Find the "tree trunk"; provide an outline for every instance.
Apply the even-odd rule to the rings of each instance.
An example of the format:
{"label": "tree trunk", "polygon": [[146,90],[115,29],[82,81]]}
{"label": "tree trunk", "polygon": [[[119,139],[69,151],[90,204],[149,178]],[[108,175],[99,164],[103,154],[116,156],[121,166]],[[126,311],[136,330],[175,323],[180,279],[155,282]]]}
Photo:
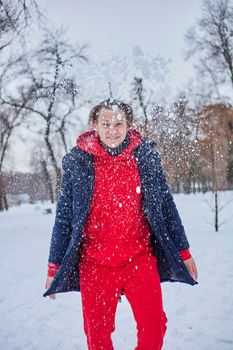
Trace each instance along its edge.
{"label": "tree trunk", "polygon": [[50,158],[52,163],[52,165],[55,171],[56,180],[55,189],[56,197],[58,196],[59,188],[60,188],[61,174],[61,169],[58,167],[56,159],[54,154],[53,149],[48,137],[49,133],[46,133],[45,138],[45,142],[48,149]]}
{"label": "tree trunk", "polygon": [[47,168],[47,165],[45,161],[43,159],[42,164],[42,170],[45,178],[47,190],[48,190],[50,199],[52,204],[53,202],[54,204],[54,198],[52,182],[51,177]]}
{"label": "tree trunk", "polygon": [[9,206],[8,205],[5,191],[5,187],[3,177],[1,173],[0,174],[0,211],[7,210],[8,210]]}

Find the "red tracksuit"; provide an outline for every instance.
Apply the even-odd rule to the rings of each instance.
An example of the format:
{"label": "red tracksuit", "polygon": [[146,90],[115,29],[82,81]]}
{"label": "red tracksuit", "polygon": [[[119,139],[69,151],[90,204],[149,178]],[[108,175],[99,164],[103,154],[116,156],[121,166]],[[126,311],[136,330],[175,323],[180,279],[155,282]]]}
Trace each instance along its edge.
{"label": "red tracksuit", "polygon": [[[94,192],[87,222],[84,228],[81,258],[79,266],[80,272],[80,285],[84,322],[84,328],[87,338],[89,350],[113,350],[111,334],[114,330],[115,316],[118,300],[122,292],[126,296],[131,306],[137,326],[138,345],[135,350],[161,350],[165,333],[167,319],[163,308],[160,281],[156,263],[156,258],[152,253],[149,239],[150,235],[149,225],[144,216],[141,203],[141,186],[136,161],[132,153],[133,149],[141,142],[141,135],[135,131],[129,131],[130,143],[122,153],[116,156],[110,156],[98,142],[98,137],[89,132],[80,135],[77,141],[78,147],[94,155],[95,177]],[[180,253],[184,260],[191,256],[187,250]]]}
{"label": "red tracksuit", "polygon": [[119,156],[110,156],[99,143],[97,136],[90,140],[87,132],[77,142],[77,146],[94,155],[95,177],[94,193],[87,223],[84,229],[82,255],[80,266],[80,284],[84,321],[84,328],[87,338],[88,350],[109,350],[113,349],[111,334],[114,330],[114,323],[117,304],[121,292],[126,296],[132,308],[137,325],[138,335],[138,345],[136,349],[144,350],[161,349],[166,328],[166,316],[163,310],[160,282],[156,264],[156,258],[151,254],[149,241],[150,229],[142,211],[140,180],[136,161],[131,151],[141,142],[141,134],[134,132],[130,132],[130,144]]}

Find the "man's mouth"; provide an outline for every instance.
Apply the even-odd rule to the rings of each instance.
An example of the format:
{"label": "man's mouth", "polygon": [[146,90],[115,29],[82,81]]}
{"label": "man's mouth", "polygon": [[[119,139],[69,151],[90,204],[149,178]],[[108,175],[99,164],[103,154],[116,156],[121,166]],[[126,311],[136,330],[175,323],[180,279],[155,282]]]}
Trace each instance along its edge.
{"label": "man's mouth", "polygon": [[113,137],[115,138],[108,137],[107,139],[113,142],[119,139],[119,137]]}

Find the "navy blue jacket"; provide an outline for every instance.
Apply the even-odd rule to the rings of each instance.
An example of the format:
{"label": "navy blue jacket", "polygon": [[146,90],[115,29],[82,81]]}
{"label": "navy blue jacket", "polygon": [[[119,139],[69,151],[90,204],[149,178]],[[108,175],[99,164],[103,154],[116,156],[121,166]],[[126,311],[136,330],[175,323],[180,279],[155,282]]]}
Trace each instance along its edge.
{"label": "navy blue jacket", "polygon": [[[58,199],[55,222],[52,235],[49,258],[51,263],[61,264],[50,287],[43,296],[45,296],[55,293],[74,291],[80,291],[79,282],[79,272],[77,267],[80,256],[80,251],[82,240],[82,234],[84,226],[87,220],[94,187],[94,179],[95,177],[93,156],[75,146],[70,152],[63,157],[62,165],[63,167],[63,174],[59,198]],[[151,242],[154,253],[157,258],[157,265],[161,282],[168,281],[174,282],[177,281],[186,283],[193,285],[197,283],[189,274],[187,269],[179,254],[180,250],[189,248],[189,244],[180,217],[166,181],[161,165],[160,157],[154,146],[154,142],[148,139],[143,139],[142,141],[133,152],[137,163],[141,182],[144,213],[149,223],[151,230]]]}

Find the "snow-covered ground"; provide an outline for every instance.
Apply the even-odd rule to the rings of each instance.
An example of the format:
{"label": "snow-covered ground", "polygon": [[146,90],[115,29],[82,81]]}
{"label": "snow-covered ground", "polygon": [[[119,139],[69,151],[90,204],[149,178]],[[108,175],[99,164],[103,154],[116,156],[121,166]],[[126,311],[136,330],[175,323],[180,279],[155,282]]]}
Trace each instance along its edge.
{"label": "snow-covered ground", "polygon": [[[0,279],[1,283],[0,302],[0,349],[11,350],[87,350],[85,336],[83,332],[80,293],[75,292],[71,293],[59,294],[55,301],[42,297],[46,273],[48,252],[52,227],[54,218],[54,206],[53,214],[43,215],[43,208],[52,206],[39,204],[12,208],[6,213],[0,213]],[[191,246],[191,251],[197,263],[199,274],[199,284],[194,287],[179,283],[162,283],[165,310],[168,318],[168,328],[165,339],[163,350],[233,350],[233,201],[220,212],[221,220],[231,220],[222,225],[219,232],[215,233],[213,227],[207,221],[213,221],[213,215],[201,194],[195,195],[185,195],[181,194],[174,197],[182,218]],[[113,336],[114,345],[116,350],[133,350],[136,344],[136,330],[131,310],[124,296],[118,305],[116,323],[116,330]],[[226,203],[230,198],[233,200],[233,192],[221,193],[221,204]],[[205,198],[211,199],[210,192]]]}

